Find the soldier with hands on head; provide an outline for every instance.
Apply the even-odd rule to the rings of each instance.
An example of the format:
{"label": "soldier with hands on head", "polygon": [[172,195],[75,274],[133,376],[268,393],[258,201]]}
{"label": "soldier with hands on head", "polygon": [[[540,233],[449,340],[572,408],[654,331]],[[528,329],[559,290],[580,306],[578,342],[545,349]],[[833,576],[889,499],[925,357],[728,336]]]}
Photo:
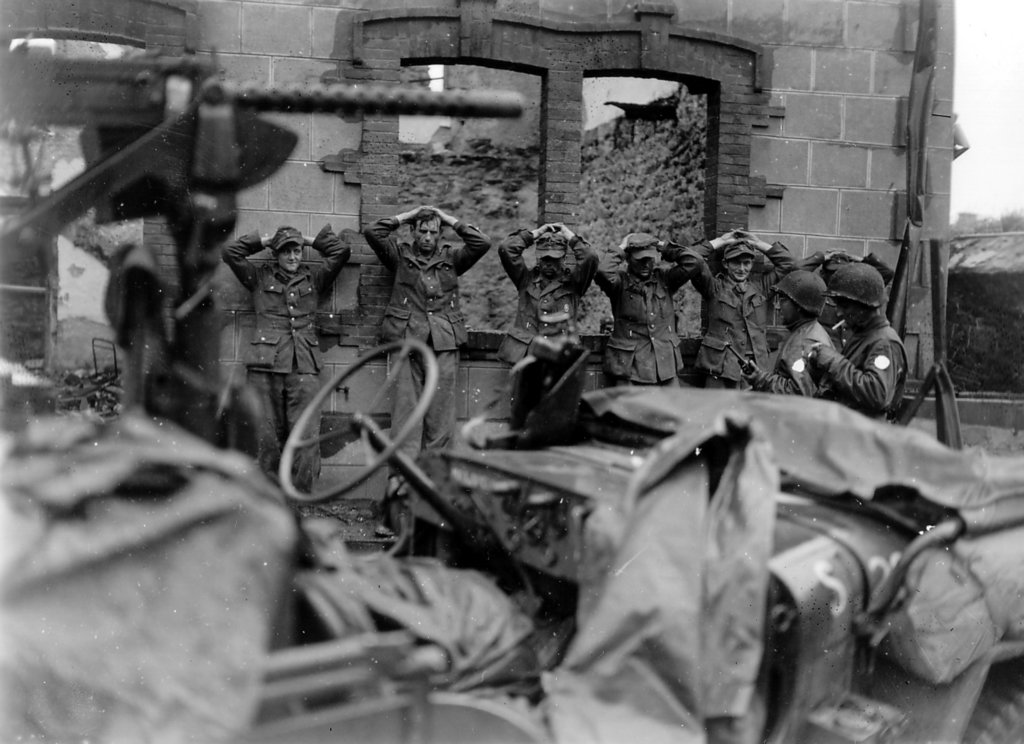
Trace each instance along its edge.
{"label": "soldier with hands on head", "polygon": [[808,358],[821,376],[822,391],[819,397],[834,400],[874,418],[894,417],[902,400],[908,365],[906,352],[902,341],[885,316],[882,307],[885,296],[884,280],[877,270],[864,263],[848,263],[837,270],[828,285],[828,294],[834,301],[838,317],[844,321],[850,333],[841,354],[828,345],[818,344],[811,348]]}
{"label": "soldier with hands on head", "polygon": [[[223,260],[245,288],[251,291],[256,315],[256,324],[251,343],[243,355],[249,382],[261,400],[266,426],[260,438],[258,459],[262,470],[276,477],[283,445],[301,413],[320,388],[320,374],[323,364],[315,324],[316,309],[329,294],[342,268],[351,256],[351,249],[327,224],[312,239],[293,227],[281,226],[271,238],[253,232],[236,239],[224,249]],[[297,489],[310,493],[320,470],[320,447],[313,445],[297,453],[292,475]],[[323,256],[322,264],[313,268],[302,263],[303,248],[309,245]],[[261,265],[251,262],[249,257],[269,247],[275,261]],[[319,434],[320,419],[318,415],[311,421],[309,435]]]}
{"label": "soldier with hands on head", "polygon": [[[771,288],[793,268],[793,258],[787,248],[780,243],[769,244],[752,233],[737,229],[715,239],[711,243],[716,249],[721,247],[724,271],[716,273],[710,267],[707,260],[694,250],[686,250],[680,264],[707,304],[707,328],[699,348],[696,365],[705,375],[705,387],[737,388],[743,379],[741,368],[744,359],[765,370],[769,362],[767,331],[770,307],[767,296]],[[772,269],[755,275],[752,271],[759,252],[772,264]]]}
{"label": "soldier with hands on head", "polygon": [[826,284],[818,274],[809,271],[797,270],[785,275],[771,291],[777,299],[781,321],[790,333],[777,350],[776,362],[772,371],[766,372],[755,365],[742,371],[744,377],[755,391],[815,397],[818,391],[817,379],[822,374],[807,362],[808,351],[816,344],[832,346],[828,331],[817,321],[826,301]]}
{"label": "soldier with hands on head", "polygon": [[[503,361],[514,364],[524,357],[531,341],[538,335],[548,336],[574,328],[581,300],[593,280],[599,261],[596,251],[583,239],[562,223],[549,223],[531,230],[523,229],[513,232],[498,246],[498,255],[505,272],[517,288],[518,294],[517,314],[496,355]],[[536,260],[532,267],[527,266],[523,253],[533,245]],[[564,264],[568,250],[573,250],[575,265],[570,269]]]}
{"label": "soldier with hands on head", "polygon": [[[628,233],[620,244],[618,253],[611,253],[596,274],[595,281],[610,300],[614,326],[605,347],[603,369],[611,385],[678,385],[678,375],[682,367],[674,300],[673,296],[688,280],[687,271],[678,263],[683,257],[683,247],[660,239],[648,232]],[[668,267],[658,266],[659,258],[674,265]]]}
{"label": "soldier with hands on head", "polygon": [[[483,257],[490,248],[491,240],[478,229],[433,206],[419,206],[392,217],[380,219],[364,229],[363,235],[381,263],[395,275],[391,297],[385,310],[381,335],[385,342],[414,338],[424,342],[434,351],[439,367],[439,378],[434,397],[423,421],[421,437],[414,434],[399,449],[413,460],[422,448],[431,449],[447,447],[453,435],[456,421],[456,389],[459,349],[467,341],[468,335],[459,300],[459,278]],[[411,356],[408,363],[402,366],[395,386],[391,430],[398,431],[404,426],[422,393],[425,371],[417,358]],[[397,241],[395,234],[405,223],[411,227],[411,242]],[[463,242],[460,246],[443,239],[442,229],[449,226]],[[392,470],[387,493],[394,494],[401,485],[400,474]]]}

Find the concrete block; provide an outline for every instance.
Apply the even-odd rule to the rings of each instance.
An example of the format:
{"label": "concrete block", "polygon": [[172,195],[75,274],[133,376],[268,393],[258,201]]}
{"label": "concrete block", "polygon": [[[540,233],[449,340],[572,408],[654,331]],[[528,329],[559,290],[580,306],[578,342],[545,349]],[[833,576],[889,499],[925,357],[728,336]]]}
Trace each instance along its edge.
{"label": "concrete block", "polygon": [[785,246],[794,257],[803,257],[806,253],[806,235],[783,232],[772,233],[770,232],[762,232],[757,235],[762,239],[770,243],[778,242]]}
{"label": "concrete block", "polygon": [[197,14],[199,30],[199,50],[215,50],[219,53],[241,52],[241,3],[236,0],[229,1],[209,0],[198,5]]}
{"label": "concrete block", "polygon": [[306,163],[288,162],[273,175],[270,184],[270,208],[275,210],[316,211],[321,212],[330,211],[333,207],[333,176],[322,172],[315,163]]}
{"label": "concrete block", "polygon": [[871,52],[858,50],[818,48],[815,52],[815,62],[813,90],[849,93],[869,93],[871,86]]}
{"label": "concrete block", "polygon": [[325,80],[332,79],[336,73],[336,63],[328,60],[288,58],[274,58],[272,68],[272,78],[274,85],[281,86],[316,86],[325,84]]}
{"label": "concrete block", "polygon": [[272,4],[263,5],[251,3],[245,3],[242,8],[242,51],[248,53],[301,57],[308,57],[311,52],[311,9],[299,6]]}
{"label": "concrete block", "polygon": [[253,186],[238,193],[238,205],[239,209],[248,210],[267,210],[269,202],[269,185],[265,180]]}
{"label": "concrete block", "polygon": [[751,140],[751,174],[764,176],[768,183],[781,184],[806,184],[809,152],[809,143],[805,140],[782,139],[754,136]]}
{"label": "concrete block", "polygon": [[358,219],[359,212],[361,201],[361,188],[358,186],[349,185],[342,182],[341,179],[336,177],[335,186],[336,188],[333,209],[336,214],[343,214]]}
{"label": "concrete block", "polygon": [[691,28],[714,31],[725,33],[728,27],[728,5],[720,0],[689,0],[677,8],[677,14],[674,23]]}
{"label": "concrete block", "polygon": [[782,209],[782,227],[785,232],[826,235],[836,235],[837,211],[839,192],[833,189],[787,188],[784,195]]}
{"label": "concrete block", "polygon": [[901,108],[898,99],[892,98],[858,97],[848,97],[846,101],[846,107],[844,121],[845,140],[849,142],[860,142],[885,145],[900,144],[903,122],[898,121]]}
{"label": "concrete block", "polygon": [[787,93],[785,99],[785,116],[783,120],[783,131],[790,137],[807,137],[821,139],[839,139],[842,131],[842,97],[834,95]]}
{"label": "concrete block", "polygon": [[906,184],[906,148],[873,148],[870,152],[869,181],[868,186],[873,189],[880,189],[889,190],[905,188]]}
{"label": "concrete block", "polygon": [[824,253],[842,251],[854,256],[863,256],[865,253],[865,241],[861,240],[846,238],[833,238],[817,236],[808,236],[807,241],[807,255],[820,251]]}
{"label": "concrete block", "polygon": [[874,59],[874,76],[872,92],[880,95],[895,96],[904,96],[909,95],[913,64],[914,53],[892,52],[877,52]]}
{"label": "concrete block", "polygon": [[825,142],[814,142],[811,146],[811,173],[810,184],[815,186],[850,187],[865,187],[867,183],[868,150],[862,146],[838,144]]}
{"label": "concrete block", "polygon": [[894,191],[842,191],[840,212],[840,234],[847,236],[860,236],[868,238],[887,238],[892,236],[896,195]]}
{"label": "concrete block", "polygon": [[788,13],[789,23],[789,39],[792,43],[834,46],[841,46],[843,42],[843,3],[832,0],[790,0]]}
{"label": "concrete block", "polygon": [[773,90],[810,90],[813,55],[813,51],[810,47],[787,46],[779,46],[772,49],[772,66],[771,85]]}
{"label": "concrete block", "polygon": [[[290,225],[295,227],[305,234],[309,232],[309,216],[307,212],[267,211],[252,211],[239,209],[236,225],[236,235],[241,235],[255,230],[262,235],[272,235],[281,225]],[[255,255],[256,259],[268,260],[273,257],[268,249]]]}
{"label": "concrete block", "polygon": [[901,4],[882,4],[875,2],[847,2],[847,46],[855,48],[874,49],[886,51],[903,49],[903,15],[908,6]]}
{"label": "concrete block", "polygon": [[[349,35],[340,37],[345,40],[346,46],[350,46],[351,22],[345,23],[345,18],[349,18],[353,15],[331,8],[313,8],[312,19],[312,44],[311,53],[313,57],[335,59],[337,55],[336,42],[339,38],[339,34],[345,34],[347,31]],[[350,57],[351,49],[346,49],[345,54]]]}
{"label": "concrete block", "polygon": [[263,56],[224,54],[219,54],[217,58],[218,66],[218,71],[222,79],[229,80],[236,83],[253,83],[267,86],[270,82],[270,58]]}
{"label": "concrete block", "polygon": [[359,150],[362,136],[362,127],[361,122],[349,122],[330,114],[313,114],[311,118],[311,160],[318,160],[346,149]]}
{"label": "concrete block", "polygon": [[782,44],[788,41],[787,25],[784,21],[784,0],[760,0],[755,3],[741,2],[732,4],[731,33],[739,36],[757,40],[761,43],[772,44]]}
{"label": "concrete block", "polygon": [[764,206],[750,207],[748,214],[748,228],[755,232],[777,232],[781,230],[781,213],[782,199],[766,199]]}

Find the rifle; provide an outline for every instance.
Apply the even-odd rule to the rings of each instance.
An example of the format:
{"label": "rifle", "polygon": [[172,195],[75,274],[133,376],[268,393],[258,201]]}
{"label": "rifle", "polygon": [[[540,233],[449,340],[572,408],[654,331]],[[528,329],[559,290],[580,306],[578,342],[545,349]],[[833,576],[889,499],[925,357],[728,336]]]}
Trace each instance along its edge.
{"label": "rifle", "polygon": [[726,342],[724,348],[733,354],[736,358],[739,364],[741,370],[744,374],[748,374],[756,369],[756,365],[751,361],[742,356],[732,345],[731,342]]}
{"label": "rifle", "polygon": [[171,312],[173,331],[167,332],[162,313],[163,289],[156,273],[157,259],[145,245],[121,257],[112,273],[106,303],[119,344],[130,351],[125,405],[141,404],[151,414],[167,417],[211,442],[234,436],[224,430],[223,410],[231,407],[235,395],[220,382],[218,358],[221,322],[212,297],[213,275],[220,262],[220,247],[233,231],[237,214],[236,193],[271,176],[285,161],[299,139],[295,133],[258,117],[259,112],[367,113],[513,117],[521,114],[522,104],[518,94],[498,92],[433,92],[422,88],[334,85],[267,87],[219,80],[214,61],[187,57],[147,57],[122,60],[42,59],[17,50],[0,53],[0,131],[23,150],[43,125],[82,125],[86,171],[49,195],[30,194],[31,207],[0,226],[0,251],[43,250],[65,224],[95,207],[98,223],[163,215],[175,243],[182,301]]}

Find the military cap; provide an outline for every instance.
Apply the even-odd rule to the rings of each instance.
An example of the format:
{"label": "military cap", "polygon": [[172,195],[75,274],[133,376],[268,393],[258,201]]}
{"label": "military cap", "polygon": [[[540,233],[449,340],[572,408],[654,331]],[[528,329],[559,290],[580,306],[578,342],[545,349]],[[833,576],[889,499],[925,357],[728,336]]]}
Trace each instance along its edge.
{"label": "military cap", "polygon": [[287,246],[293,244],[298,244],[300,247],[304,245],[304,238],[300,231],[293,227],[287,226],[281,226],[275,233],[270,242],[270,247],[275,254]]}

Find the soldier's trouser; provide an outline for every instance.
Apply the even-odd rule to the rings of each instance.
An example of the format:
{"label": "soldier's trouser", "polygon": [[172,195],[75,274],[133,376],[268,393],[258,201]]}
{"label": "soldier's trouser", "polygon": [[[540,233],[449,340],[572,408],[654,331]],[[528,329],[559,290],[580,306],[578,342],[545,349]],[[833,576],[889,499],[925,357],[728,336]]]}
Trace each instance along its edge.
{"label": "soldier's trouser", "polygon": [[[249,370],[248,381],[261,400],[265,423],[265,432],[261,433],[258,460],[262,470],[276,479],[283,445],[303,410],[320,388],[319,374],[283,373]],[[297,452],[292,471],[293,482],[298,490],[307,493],[311,492],[315,478],[319,476],[321,466],[320,445],[312,445]],[[319,409],[307,428],[306,436],[318,435],[320,431],[321,416]]]}
{"label": "soldier's trouser", "polygon": [[[453,437],[456,421],[455,393],[459,354],[457,350],[435,352],[439,368],[439,376],[435,394],[421,425],[416,427],[399,449],[403,453],[413,459],[424,449],[435,449],[447,447]],[[398,433],[408,420],[423,392],[424,374],[423,365],[417,357],[411,355],[399,371],[395,383],[391,430],[392,437]],[[398,472],[392,467],[392,473]]]}

